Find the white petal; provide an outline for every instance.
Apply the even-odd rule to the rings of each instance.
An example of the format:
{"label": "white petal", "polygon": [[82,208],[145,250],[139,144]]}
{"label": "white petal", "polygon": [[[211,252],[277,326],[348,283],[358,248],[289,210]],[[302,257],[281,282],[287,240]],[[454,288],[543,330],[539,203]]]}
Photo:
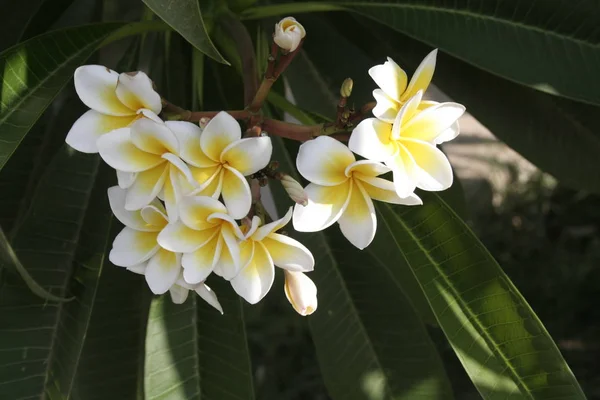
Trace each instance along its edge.
{"label": "white petal", "polygon": [[177,284],[174,284],[169,290],[169,294],[170,292],[171,299],[174,304],[183,304],[187,300],[189,292],[189,289],[183,287]]}
{"label": "white petal", "polygon": [[400,108],[400,104],[396,101],[389,97],[383,90],[379,89],[375,89],[373,92],[373,96],[376,101],[376,105],[372,111],[373,115],[378,119],[388,123],[393,123],[396,116]]}
{"label": "white petal", "polygon": [[214,272],[225,279],[230,280],[237,275],[241,267],[240,250],[237,238],[232,227],[224,224],[221,229],[222,248],[220,257],[214,269]]}
{"label": "white petal", "polygon": [[153,168],[165,161],[158,155],[152,154],[141,150],[132,143],[130,135],[130,128],[122,128],[110,132],[101,136],[97,141],[98,150],[103,160],[109,165],[117,170],[125,172],[141,172]]}
{"label": "white petal", "polygon": [[253,256],[250,261],[240,272],[236,277],[231,280],[232,286],[238,294],[251,304],[256,304],[269,292],[274,280],[274,269],[273,262],[268,252],[260,242],[253,242],[254,246]]}
{"label": "white petal", "polygon": [[300,272],[285,271],[285,280],[284,291],[288,300],[293,307],[300,315],[304,316],[312,314],[316,310],[318,305],[317,298],[317,288],[313,281],[304,274]]}
{"label": "white petal", "polygon": [[154,255],[160,248],[156,240],[157,232],[144,232],[138,231],[125,227],[116,237],[113,243],[113,247],[109,254],[109,260],[114,264],[120,266],[129,267],[144,262]]}
{"label": "white petal", "polygon": [[180,151],[179,153],[180,157],[188,163],[196,167],[203,168],[215,166],[218,162],[210,159],[202,151],[200,145],[200,139],[202,131],[198,125],[190,122],[182,121],[166,121],[165,124],[173,133],[176,136],[179,143]]}
{"label": "white petal", "polygon": [[96,142],[100,136],[116,129],[127,127],[136,117],[135,115],[131,116],[116,116],[106,115],[94,110],[88,110],[74,123],[67,135],[65,140],[68,145],[81,152],[88,153],[98,153],[98,148]]}
{"label": "white petal", "polygon": [[347,166],[356,161],[354,156],[346,145],[328,136],[321,136],[315,139],[310,140],[302,144],[299,149],[296,161],[297,168],[301,175],[308,180],[313,183],[325,186],[331,186],[338,185],[348,180],[344,172]]}
{"label": "white petal", "polygon": [[138,264],[125,268],[129,271],[140,275],[144,275],[145,273],[148,262],[147,261],[143,261],[145,262]]}
{"label": "white petal", "polygon": [[345,172],[347,176],[353,175],[374,177],[390,172],[391,170],[390,168],[378,162],[373,161],[369,160],[360,160],[348,166]]}
{"label": "white petal", "polygon": [[405,101],[414,96],[419,90],[426,91],[432,79],[434,72],[436,63],[437,49],[433,49],[424,59],[418,67],[412,77],[405,92],[400,99],[401,101]]}
{"label": "white petal", "polygon": [[125,209],[125,205],[127,190],[115,186],[108,189],[108,196],[111,209],[117,219],[126,226],[135,230],[151,232],[158,232],[161,228],[154,226],[148,225],[146,221],[142,218],[140,211],[129,211]]}
{"label": "white petal", "polygon": [[165,227],[168,222],[168,218],[163,207],[158,207],[153,204],[141,208],[140,213],[142,218],[149,226],[153,226],[161,229]]}
{"label": "white petal", "polygon": [[184,224],[189,227],[196,230],[202,230],[212,228],[216,226],[221,222],[218,221],[208,221],[209,216],[216,213],[227,213],[226,207],[219,201],[210,197],[204,196],[184,196],[180,202],[180,213],[179,217]]}
{"label": "white petal", "polygon": [[421,189],[429,191],[439,191],[447,189],[452,185],[453,179],[452,168],[447,158],[443,152],[430,143],[412,139],[403,139],[402,143],[411,154],[419,168],[417,186]]}
{"label": "white petal", "polygon": [[458,136],[460,132],[460,130],[459,121],[456,121],[452,126],[444,131],[434,140],[434,144],[438,145],[452,140]]}
{"label": "white petal", "polygon": [[404,138],[411,138],[429,142],[434,142],[440,136],[453,126],[465,111],[465,107],[458,103],[446,102],[428,108],[416,114],[402,126],[401,136]]}
{"label": "white petal", "polygon": [[224,149],[220,159],[222,163],[228,163],[229,166],[235,169],[245,176],[251,175],[264,168],[269,164],[272,153],[272,145],[270,137],[258,137],[256,138],[250,138],[242,139],[231,144]]}
{"label": "white petal", "polygon": [[222,111],[212,118],[203,130],[200,140],[200,145],[204,153],[211,159],[215,161],[220,160],[221,152],[230,144],[241,139],[241,128],[238,122],[230,115],[224,111]]}
{"label": "white petal", "polygon": [[296,240],[284,235],[273,233],[262,240],[262,244],[266,247],[275,265],[286,270],[293,271],[307,272],[313,270],[315,261],[313,255],[306,247]]}
{"label": "white petal", "polygon": [[419,91],[405,103],[400,110],[394,121],[392,128],[391,136],[394,141],[400,138],[400,136],[404,136],[405,126],[414,118],[416,118],[415,113],[417,113],[418,107],[421,101],[423,92]]}
{"label": "white petal", "polygon": [[252,196],[249,184],[242,174],[236,170],[226,165],[223,177],[222,187],[221,194],[222,192],[223,201],[230,215],[236,219],[240,219],[247,215],[250,209],[252,200]]}
{"label": "white petal", "polygon": [[120,188],[125,189],[129,188],[133,183],[134,182],[136,177],[137,177],[137,173],[127,172],[116,170],[118,185]]}
{"label": "white petal", "polygon": [[304,189],[308,197],[308,205],[304,206],[298,204],[294,206],[293,219],[293,225],[295,230],[301,232],[314,232],[322,230],[330,226],[337,221],[349,201],[351,190],[351,179],[341,185],[330,187],[310,184]]}
{"label": "white petal", "polygon": [[220,238],[217,234],[215,237],[197,250],[191,253],[185,253],[182,257],[182,265],[184,269],[183,275],[186,282],[190,284],[197,284],[204,281],[211,273],[220,256],[221,250],[219,246]]}
{"label": "white petal", "polygon": [[116,95],[120,101],[132,110],[148,109],[157,114],[161,112],[162,108],[160,95],[153,89],[153,83],[144,72],[138,71],[131,75],[126,73],[121,73],[118,78],[118,83],[116,87]]}
{"label": "white petal", "polygon": [[116,116],[120,116],[135,115],[135,110],[130,109],[117,98],[116,90],[118,79],[118,73],[100,65],[85,65],[76,69],[74,76],[75,89],[79,97],[84,104],[90,108],[104,114]]}
{"label": "white petal", "polygon": [[157,195],[162,188],[169,172],[168,166],[165,162],[164,164],[142,172],[138,173],[132,186],[127,191],[125,207],[128,210],[137,210],[149,204]]}
{"label": "white petal", "polygon": [[288,224],[292,217],[293,213],[292,207],[290,207],[284,216],[280,219],[261,226],[257,229],[255,233],[248,232],[246,237],[252,237],[252,239],[256,241],[260,241],[269,235],[281,229]]}
{"label": "white petal", "polygon": [[366,192],[372,199],[393,204],[410,205],[423,205],[422,200],[414,193],[404,198],[399,197],[395,189],[393,182],[380,178],[374,177],[360,176],[361,185]]}
{"label": "white petal", "polygon": [[353,131],[349,140],[348,147],[355,153],[367,159],[375,161],[384,161],[397,152],[397,144],[391,139],[392,125],[374,118],[369,118],[360,122]]}
{"label": "white petal", "polygon": [[170,252],[161,248],[149,261],[146,270],[145,275],[146,281],[154,294],[162,294],[169,290],[176,282],[180,274],[181,266],[181,254]]}
{"label": "white petal", "polygon": [[131,124],[131,140],[137,148],[145,152],[158,155],[162,155],[166,153],[172,153],[177,154],[179,151],[179,146],[175,134],[163,123],[159,123],[147,118],[140,118]]}
{"label": "white petal", "polygon": [[398,153],[393,157],[386,161],[386,165],[392,169],[393,175],[393,182],[399,197],[404,198],[411,196],[416,188],[417,182],[419,178],[419,172],[415,160],[405,147],[401,143]]}
{"label": "white petal", "polygon": [[407,75],[390,57],[384,64],[375,66],[369,69],[368,73],[379,87],[390,97],[394,100],[399,101],[407,86]]}
{"label": "white petal", "polygon": [[364,190],[359,182],[355,181],[352,187],[352,194],[347,206],[338,221],[341,230],[344,235],[353,245],[362,250],[371,243],[375,235],[377,223],[374,207],[370,197]]}
{"label": "white petal", "polygon": [[211,289],[211,288],[204,284],[200,284],[194,291],[206,302],[217,310],[222,314],[224,313],[222,308],[215,293]]}
{"label": "white petal", "polygon": [[203,246],[215,237],[219,232],[218,228],[208,229],[200,231],[194,230],[186,226],[180,221],[176,221],[168,224],[159,234],[157,240],[161,247],[174,252],[191,253]]}

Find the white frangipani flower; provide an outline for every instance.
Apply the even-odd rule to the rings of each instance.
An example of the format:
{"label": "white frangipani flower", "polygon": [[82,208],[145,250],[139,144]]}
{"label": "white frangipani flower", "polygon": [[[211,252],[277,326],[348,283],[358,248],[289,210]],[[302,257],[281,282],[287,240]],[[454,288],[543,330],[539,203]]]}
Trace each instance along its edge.
{"label": "white frangipani flower", "polygon": [[125,208],[126,196],[126,190],[116,186],[108,189],[108,195],[110,206],[115,217],[126,226],[116,237],[109,255],[109,260],[115,265],[124,267],[138,273],[142,267],[146,280],[153,293],[162,294],[169,290],[176,282],[181,272],[181,255],[167,250],[160,247],[157,241],[158,233],[168,224],[168,218],[165,210],[161,203],[157,200],[137,211],[130,211]]}
{"label": "white frangipani flower", "polygon": [[308,206],[298,205],[294,206],[293,225],[296,230],[302,232],[314,232],[322,230],[338,222],[345,237],[357,248],[363,249],[371,243],[375,235],[377,221],[372,199],[395,204],[412,205],[422,205],[421,199],[412,193],[405,198],[400,198],[395,191],[393,182],[377,177],[391,170],[378,162],[367,160],[357,161],[347,146],[329,136],[321,136],[301,144],[296,162],[298,170],[311,183],[305,188],[308,198]]}
{"label": "white frangipani flower", "polygon": [[287,224],[293,215],[291,207],[287,214],[279,220],[260,226],[260,218],[254,216],[249,227],[244,227],[247,231],[240,245],[241,257],[243,268],[231,281],[234,290],[247,301],[251,304],[256,304],[267,294],[273,284],[275,271],[274,266],[290,271],[303,272],[313,271],[314,265],[314,259],[311,252],[303,245],[294,239],[276,232]]}
{"label": "white frangipani flower", "polygon": [[158,241],[162,247],[170,251],[184,253],[182,257],[183,275],[185,281],[190,284],[196,284],[202,282],[213,272],[226,279],[231,279],[237,274],[241,266],[239,245],[238,241],[243,235],[234,219],[228,214],[227,209],[222,203],[215,199],[207,196],[184,196],[179,203],[180,219],[169,224],[158,236]]}
{"label": "white frangipani flower", "polygon": [[282,49],[289,52],[295,51],[306,34],[304,27],[293,17],[285,17],[276,24],[273,38],[274,42]]}
{"label": "white frangipani flower", "polygon": [[[177,204],[182,195],[181,181],[188,181],[191,185],[195,182],[187,165],[178,156],[180,147],[176,136],[166,124],[145,118],[134,121],[130,127],[114,130],[100,137],[97,142],[100,155],[107,164],[121,172],[119,176],[121,185],[127,187],[127,194],[125,206],[126,210],[137,210],[149,204],[155,197],[160,196],[164,200],[170,218],[176,219],[178,213]],[[127,173],[136,173],[125,185],[122,181],[127,178],[121,179]]]}
{"label": "white frangipani flower", "polygon": [[161,112],[162,107],[160,95],[153,88],[152,82],[144,72],[137,72],[130,74],[124,73],[120,74],[103,66],[97,65],[87,65],[77,68],[74,75],[75,89],[81,101],[91,109],[83,114],[73,125],[66,138],[66,143],[78,151],[86,153],[97,153],[98,149],[96,143],[98,138],[104,134],[116,129],[127,127],[134,121],[144,116],[152,118]]}
{"label": "white frangipani flower", "polygon": [[318,305],[317,296],[317,288],[313,281],[301,272],[285,271],[285,282],[284,289],[286,297],[292,306],[300,315],[305,316],[312,314],[316,310]]}
{"label": "white frangipani flower", "polygon": [[453,179],[452,168],[446,156],[434,144],[439,137],[446,134],[448,128],[452,126],[465,111],[465,107],[460,104],[451,102],[440,103],[419,111],[419,105],[422,98],[422,92],[420,91],[403,105],[392,124],[373,118],[365,119],[353,130],[349,142],[349,148],[354,152],[370,160],[384,162],[393,172],[393,179],[397,195],[404,198],[411,195],[417,187],[429,191],[439,191],[447,189],[452,185]]}
{"label": "white frangipani flower", "polygon": [[251,206],[251,190],[245,176],[249,176],[266,167],[270,161],[272,152],[272,144],[269,137],[241,138],[241,128],[239,124],[232,116],[225,112],[221,112],[209,121],[203,130],[197,127],[193,129],[188,125],[181,127],[182,122],[173,122],[168,124],[178,138],[181,145],[180,157],[189,164],[194,178],[201,186],[192,193],[210,196],[217,198],[221,195],[229,213],[233,218],[240,219],[247,215]]}

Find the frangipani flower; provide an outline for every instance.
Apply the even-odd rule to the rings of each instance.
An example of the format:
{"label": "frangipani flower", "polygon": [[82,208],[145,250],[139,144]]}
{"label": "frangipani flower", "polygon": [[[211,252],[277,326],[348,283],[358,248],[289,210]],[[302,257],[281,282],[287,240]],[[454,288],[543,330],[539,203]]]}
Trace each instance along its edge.
{"label": "frangipani flower", "polygon": [[127,187],[127,193],[125,205],[126,210],[137,210],[149,204],[155,197],[159,196],[164,199],[169,216],[173,219],[177,218],[178,210],[176,205],[179,199],[183,195],[180,182],[183,178],[192,184],[194,180],[188,167],[178,156],[180,147],[176,136],[166,124],[145,118],[134,121],[130,127],[117,129],[101,136],[97,142],[100,155],[106,163],[122,173],[135,173],[130,181],[124,185],[120,179],[121,186]]}
{"label": "frangipani flower", "polygon": [[241,138],[241,129],[239,124],[232,116],[225,112],[221,112],[209,121],[203,131],[199,129],[179,129],[178,125],[183,122],[169,124],[178,137],[181,145],[181,158],[190,165],[194,179],[202,185],[193,193],[210,196],[217,198],[221,195],[229,213],[234,219],[241,219],[249,212],[251,204],[251,194],[250,187],[245,177],[253,174],[267,166],[270,160],[272,152],[272,145],[269,137]]}
{"label": "frangipani flower", "polygon": [[239,245],[238,241],[243,235],[234,219],[229,215],[226,207],[216,199],[205,196],[184,196],[179,203],[180,219],[169,224],[158,236],[158,241],[163,248],[171,251],[184,253],[182,257],[183,275],[185,281],[190,284],[196,284],[202,282],[213,272],[226,279],[231,279],[237,274],[241,266]]}
{"label": "frangipani flower", "polygon": [[286,51],[291,52],[295,51],[306,34],[304,27],[293,17],[285,17],[276,24],[273,38],[274,42],[281,48]]}
{"label": "frangipani flower", "polygon": [[124,73],[120,74],[103,66],[97,65],[86,65],[78,68],[75,72],[74,77],[75,89],[81,101],[91,109],[83,114],[73,125],[66,138],[66,143],[77,150],[86,153],[98,153],[96,142],[99,137],[113,130],[126,127],[143,116],[152,117],[161,112],[162,107],[160,95],[153,88],[152,82],[145,73],[141,72],[130,74]]}
{"label": "frangipani flower", "polygon": [[247,231],[240,245],[241,257],[243,268],[231,281],[234,290],[247,301],[251,304],[256,304],[267,294],[273,284],[275,271],[274,265],[289,271],[304,272],[312,271],[314,267],[314,259],[310,251],[299,242],[287,236],[275,232],[284,227],[290,220],[292,216],[292,208],[284,217],[276,221],[260,226],[260,217],[253,217],[250,227],[245,227]]}
{"label": "frangipani flower", "polygon": [[396,117],[392,125],[375,118],[364,119],[353,131],[349,141],[349,148],[354,152],[370,160],[377,161],[383,161],[393,172],[393,179],[397,195],[403,198],[411,195],[417,187],[424,190],[433,191],[440,191],[448,188],[452,185],[453,179],[452,168],[446,156],[433,144],[440,135],[446,134],[448,128],[453,125],[464,112],[465,107],[457,103],[448,102],[440,103],[422,110],[418,109],[423,93],[419,91],[415,96],[405,103]]}
{"label": "frangipani flower", "polygon": [[130,211],[125,208],[126,196],[126,190],[116,186],[108,189],[108,195],[110,206],[115,216],[125,227],[116,237],[109,255],[109,260],[115,265],[124,267],[138,273],[143,273],[152,292],[156,294],[162,294],[169,290],[177,281],[181,272],[181,255],[167,250],[160,247],[157,241],[158,233],[168,224],[168,218],[165,210],[161,203],[157,200],[137,211]]}
{"label": "frangipani flower", "polygon": [[310,183],[305,189],[309,200],[307,206],[296,205],[294,208],[293,223],[295,230],[302,232],[314,232],[322,230],[338,222],[345,237],[357,248],[363,249],[370,244],[374,237],[376,229],[376,216],[372,199],[395,204],[412,205],[422,204],[421,200],[413,193],[401,199],[396,193],[393,183],[377,177],[391,170],[378,162],[367,160],[357,161],[351,151],[342,143],[328,136],[321,136],[301,144],[296,162],[298,170]]}
{"label": "frangipani flower", "polygon": [[317,298],[317,288],[313,281],[301,272],[285,271],[285,282],[284,289],[286,297],[292,306],[300,315],[305,316],[312,314],[317,308],[318,303]]}

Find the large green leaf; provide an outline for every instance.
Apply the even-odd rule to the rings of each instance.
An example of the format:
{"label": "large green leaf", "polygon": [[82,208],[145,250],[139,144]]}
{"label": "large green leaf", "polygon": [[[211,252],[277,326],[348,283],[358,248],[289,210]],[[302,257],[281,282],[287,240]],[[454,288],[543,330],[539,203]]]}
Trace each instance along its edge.
{"label": "large green leaf", "polygon": [[228,63],[217,50],[209,37],[207,29],[203,20],[202,14],[198,0],[180,0],[176,1],[170,0],[143,0],[146,5],[155,13],[194,46],[199,50],[216,61],[226,64]]}
{"label": "large green leaf", "polygon": [[45,34],[31,39],[9,49],[0,54],[0,72],[2,76],[2,85],[0,95],[0,170],[4,166],[29,130],[63,87],[71,78],[75,69],[81,64],[100,46],[123,37],[151,30],[164,29],[161,23],[137,23],[133,24],[113,23],[106,23],[66,29]]}
{"label": "large green leaf", "polygon": [[[502,140],[537,166],[567,185],[600,193],[600,165],[597,161],[597,156],[600,152],[600,124],[597,117],[600,108],[549,95],[505,80],[473,67],[444,54],[439,54],[433,82],[455,100],[466,105],[466,109]],[[430,50],[426,46],[388,29],[377,26],[373,23],[365,23],[359,34],[345,26],[359,23],[349,18],[338,22],[345,36],[373,57],[371,64],[383,61],[385,55],[393,57],[401,65],[409,70],[414,70],[423,57]],[[364,64],[363,68],[368,68],[369,64]]]}
{"label": "large green leaf", "polygon": [[[596,28],[600,20],[600,8],[595,0],[585,0],[574,3],[567,0],[540,1],[523,3],[519,0],[463,0],[459,1],[437,0],[402,0],[372,1],[356,0],[329,3],[367,16],[396,30],[444,51],[484,70],[545,92],[600,105],[600,81],[596,77],[596,71],[600,66],[600,34]],[[313,3],[296,3],[294,8],[286,5],[250,10],[248,16],[254,17],[308,10]]]}
{"label": "large green leaf", "polygon": [[388,226],[393,233],[395,244],[404,254],[407,262],[396,269],[409,267],[417,278],[430,303],[442,329],[483,397],[487,399],[513,398],[534,399],[585,399],[584,395],[576,380],[553,341],[535,314],[493,258],[466,225],[438,195],[430,193],[420,193],[424,201],[424,206],[406,208],[383,205],[378,207],[378,219]]}
{"label": "large green leaf", "polygon": [[241,299],[232,289],[228,283],[219,277],[214,277],[210,284],[217,294],[224,311],[224,316],[207,304],[193,292],[190,292],[188,300],[182,305],[173,304],[168,294],[154,298],[149,315],[146,341],[145,390],[146,399],[220,399],[227,400],[254,399],[252,371],[248,351],[243,311]]}
{"label": "large green leaf", "polygon": [[[452,393],[440,360],[423,323],[404,294],[398,280],[390,276],[382,259],[375,257],[373,253],[355,250],[338,232],[295,234],[303,244],[310,248],[315,257],[316,264],[314,272],[309,274],[318,287],[319,309],[309,319],[310,328],[325,382],[331,396],[336,399],[452,399]],[[272,137],[275,157],[286,171],[293,173],[293,162],[281,139]],[[272,187],[280,212],[284,212],[289,199],[276,184]]]}

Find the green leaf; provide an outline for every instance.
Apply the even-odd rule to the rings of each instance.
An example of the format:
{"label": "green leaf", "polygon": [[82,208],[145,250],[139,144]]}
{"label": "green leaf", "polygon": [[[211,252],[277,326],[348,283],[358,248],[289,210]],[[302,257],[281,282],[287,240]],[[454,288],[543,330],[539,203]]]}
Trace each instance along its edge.
{"label": "green leaf", "polygon": [[197,0],[180,0],[176,1],[168,0],[143,0],[146,5],[156,14],[180,34],[197,49],[218,62],[229,65],[229,64],[221,55],[215,47],[210,38],[206,27],[202,17],[202,13],[199,4]]}
{"label": "green leaf", "polygon": [[[372,1],[356,0],[329,3],[361,14],[441,50],[482,69],[518,83],[530,86],[537,90],[586,102],[600,105],[600,81],[596,77],[596,72],[600,66],[600,47],[598,43],[600,33],[596,30],[599,19],[597,1],[586,0],[575,3],[565,0],[530,2],[526,7],[518,0],[480,0],[453,2],[442,0],[402,0]],[[273,6],[268,9],[263,8],[255,9],[248,15],[252,17],[300,12],[311,9],[315,3],[308,2]]]}
{"label": "green leaf", "polygon": [[[315,270],[308,275],[318,286],[319,307],[315,313],[308,317],[310,329],[325,382],[332,399],[452,399],[452,392],[439,357],[423,324],[395,277],[391,276],[384,262],[387,254],[380,254],[381,259],[371,253],[354,249],[339,233],[336,227],[325,233],[298,234],[294,235],[313,252],[316,263]],[[294,171],[292,160],[281,138],[272,138],[275,157],[286,171]],[[278,185],[272,187],[280,213],[285,211],[287,197]]]}
{"label": "green leaf", "polygon": [[[584,395],[576,380],[553,341],[535,314],[493,258],[466,225],[438,195],[431,193],[420,193],[425,205],[419,207],[395,207],[385,204],[378,206],[378,219],[388,226],[393,233],[395,244],[405,255],[408,267],[412,270],[429,301],[441,327],[483,398],[488,399],[520,398],[527,399],[585,399]],[[405,265],[395,269],[400,271]]]}
{"label": "green leaf", "polygon": [[71,78],[75,69],[81,64],[100,46],[123,37],[151,30],[165,29],[161,23],[136,23],[132,24],[114,23],[106,23],[66,29],[52,32],[36,37],[11,48],[0,54],[0,70],[2,74],[2,86],[0,94],[0,171],[33,125],[63,87]]}
{"label": "green leaf", "polygon": [[173,304],[168,294],[154,298],[149,314],[146,342],[146,364],[144,381],[146,399],[221,399],[225,400],[254,399],[252,376],[248,350],[243,311],[241,300],[226,281],[218,277],[211,284],[224,310],[224,316],[207,304],[195,292],[190,292],[187,301],[182,305]]}

